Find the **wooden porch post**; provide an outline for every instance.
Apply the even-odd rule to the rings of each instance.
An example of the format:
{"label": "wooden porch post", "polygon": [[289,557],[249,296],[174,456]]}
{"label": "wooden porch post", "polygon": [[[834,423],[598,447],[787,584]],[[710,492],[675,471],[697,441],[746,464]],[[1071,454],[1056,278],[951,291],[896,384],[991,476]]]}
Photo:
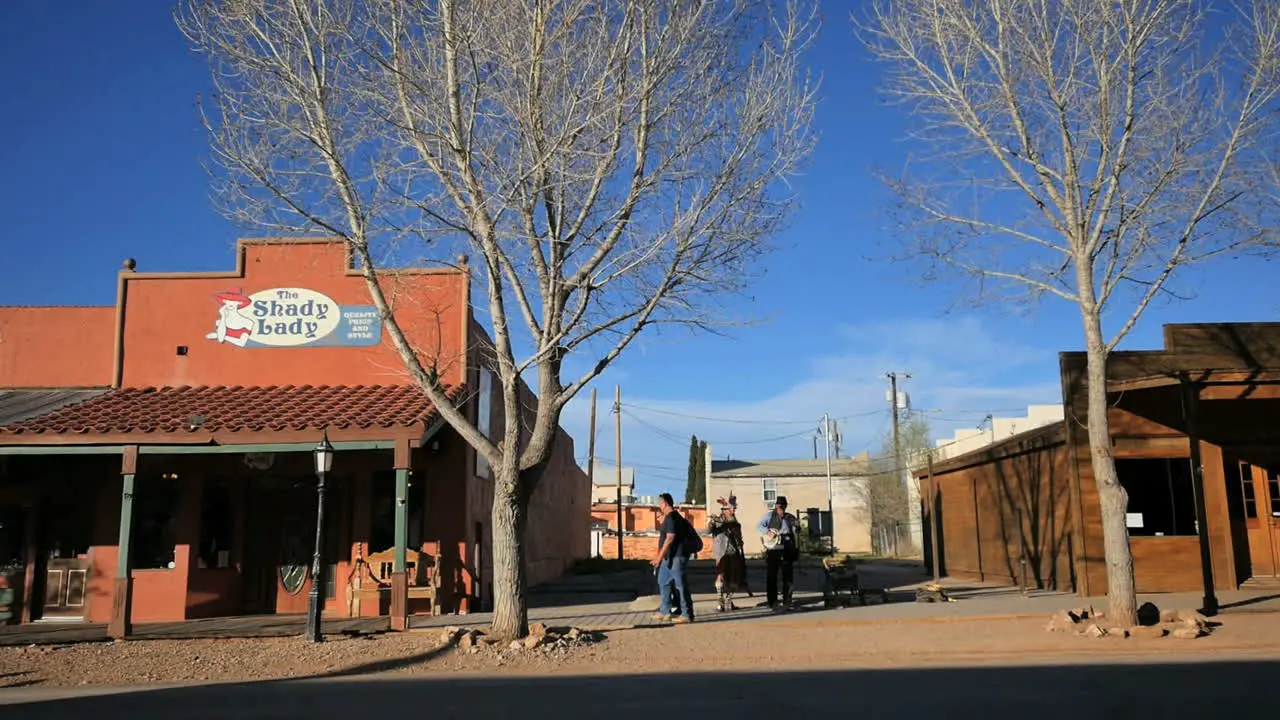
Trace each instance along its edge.
{"label": "wooden porch post", "polygon": [[126,639],[131,632],[132,624],[131,533],[135,479],[137,459],[137,446],[127,446],[123,448],[121,469],[122,477],[122,492],[118,547],[116,579],[114,585],[112,613],[108,628],[108,635],[115,639]]}
{"label": "wooden porch post", "polygon": [[408,481],[410,461],[410,450],[408,438],[396,439],[394,454],[394,464],[396,476],[396,487],[394,537],[394,553],[390,605],[390,624],[392,630],[409,630],[407,606],[408,600],[408,581],[406,569],[406,553],[408,541]]}
{"label": "wooden porch post", "polygon": [[1203,477],[1203,468],[1198,427],[1198,406],[1200,390],[1198,385],[1191,382],[1187,375],[1184,373],[1179,375],[1182,397],[1183,411],[1188,439],[1197,525],[1203,585],[1203,612],[1207,615],[1215,615],[1218,609],[1218,604],[1215,592],[1212,562]]}
{"label": "wooden porch post", "polygon": [[23,542],[25,546],[24,561],[25,562],[23,592],[21,600],[21,608],[20,623],[29,623],[34,619],[32,615],[32,604],[34,600],[34,588],[37,577],[37,565],[39,561],[41,547],[37,547],[40,535],[38,524],[42,521],[40,509],[40,502],[37,500],[24,507],[26,514]]}

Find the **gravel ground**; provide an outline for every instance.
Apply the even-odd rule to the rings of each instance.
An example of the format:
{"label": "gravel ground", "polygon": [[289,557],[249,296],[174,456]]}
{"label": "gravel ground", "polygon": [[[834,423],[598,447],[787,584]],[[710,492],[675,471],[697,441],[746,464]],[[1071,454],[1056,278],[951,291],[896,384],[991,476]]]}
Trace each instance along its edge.
{"label": "gravel ground", "polygon": [[691,667],[690,658],[696,658],[697,670],[806,670],[988,664],[995,663],[1034,664],[1101,661],[1120,658],[1165,661],[1202,658],[1207,654],[1255,657],[1280,655],[1280,614],[1230,616],[1210,636],[1192,640],[1137,638],[1087,638],[1045,631],[1045,619],[873,622],[809,620],[800,616],[755,621],[698,623],[691,626],[617,631],[595,642],[570,643],[568,647],[512,650],[504,646],[456,648],[440,630],[336,638],[315,646],[295,638],[120,642],[38,647],[0,648],[0,687],[38,685],[132,685],[378,674],[534,675],[633,674]]}

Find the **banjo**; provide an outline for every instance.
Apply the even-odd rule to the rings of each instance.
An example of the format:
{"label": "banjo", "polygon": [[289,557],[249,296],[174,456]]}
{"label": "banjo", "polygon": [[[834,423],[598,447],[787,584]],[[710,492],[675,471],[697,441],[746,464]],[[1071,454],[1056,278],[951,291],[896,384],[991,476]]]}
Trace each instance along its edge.
{"label": "banjo", "polygon": [[[781,524],[778,528],[769,528],[759,535],[765,551],[770,551],[784,548],[782,529]],[[795,530],[794,516],[784,515],[783,518],[791,527],[793,534]]]}

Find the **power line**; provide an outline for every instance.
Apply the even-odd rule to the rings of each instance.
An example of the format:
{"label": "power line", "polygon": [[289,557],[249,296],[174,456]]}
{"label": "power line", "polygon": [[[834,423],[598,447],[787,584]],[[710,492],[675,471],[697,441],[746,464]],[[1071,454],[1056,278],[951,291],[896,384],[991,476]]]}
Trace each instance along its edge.
{"label": "power line", "polygon": [[[699,438],[712,445],[748,445],[769,443],[813,434],[811,430],[805,430],[780,436],[751,440],[725,441]],[[664,438],[683,446],[687,444],[685,440],[664,429],[657,426],[631,413],[624,410],[625,414],[640,425],[649,429]]]}
{"label": "power line", "polygon": [[[811,419],[799,420],[755,420],[697,415],[641,406],[629,403],[624,406],[640,411],[696,420],[734,424],[763,425],[807,425],[816,426],[820,420]],[[838,421],[870,416],[882,412],[882,410],[875,410],[830,419]]]}

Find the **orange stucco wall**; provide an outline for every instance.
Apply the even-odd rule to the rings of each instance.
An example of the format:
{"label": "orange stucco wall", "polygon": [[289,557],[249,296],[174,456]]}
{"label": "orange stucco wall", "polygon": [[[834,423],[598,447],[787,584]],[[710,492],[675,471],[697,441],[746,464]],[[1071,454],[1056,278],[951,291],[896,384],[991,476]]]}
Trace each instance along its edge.
{"label": "orange stucco wall", "polygon": [[[385,327],[379,345],[372,347],[290,347],[244,348],[206,338],[214,330],[220,306],[214,296],[227,290],[249,295],[274,288],[299,288],[322,293],[340,306],[372,306],[364,279],[347,271],[347,252],[340,242],[243,243],[243,273],[168,275],[126,274],[123,371],[122,384],[130,387],[204,385],[402,384],[410,382]],[[383,279],[383,289],[411,343],[428,364],[434,360],[442,381],[448,385],[462,381],[465,324],[467,316],[465,274],[456,270],[395,275]],[[255,322],[260,320],[249,307],[243,313]],[[178,347],[187,347],[185,355],[179,354]]]}
{"label": "orange stucco wall", "polygon": [[107,386],[111,381],[114,347],[115,307],[0,307],[0,388],[34,388]]}

